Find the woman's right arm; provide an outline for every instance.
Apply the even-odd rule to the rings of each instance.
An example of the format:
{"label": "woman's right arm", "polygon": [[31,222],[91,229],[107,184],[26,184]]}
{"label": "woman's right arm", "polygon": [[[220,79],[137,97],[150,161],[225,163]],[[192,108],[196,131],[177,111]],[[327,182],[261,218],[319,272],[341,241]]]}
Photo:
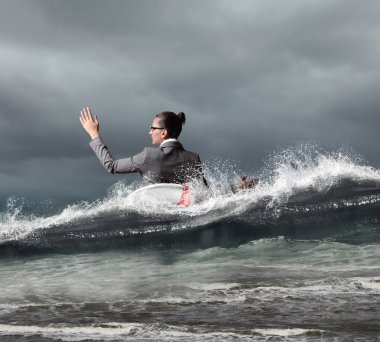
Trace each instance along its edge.
{"label": "woman's right arm", "polygon": [[120,159],[115,159],[111,154],[108,149],[103,142],[100,136],[99,129],[99,122],[97,116],[93,116],[90,108],[88,107],[82,109],[80,117],[80,121],[82,125],[86,132],[90,135],[91,139],[90,146],[92,148],[99,160],[107,171],[107,172],[112,173],[123,173],[142,172],[140,167],[143,163],[145,159],[145,150],[142,152],[132,157]]}
{"label": "woman's right arm", "polygon": [[94,152],[101,163],[108,172],[113,174],[116,173],[125,173],[142,172],[142,166],[145,160],[146,154],[145,150],[138,154],[132,157],[125,158],[119,159],[115,159],[111,154],[108,149],[105,145],[100,137],[97,137],[90,142],[90,146]]}

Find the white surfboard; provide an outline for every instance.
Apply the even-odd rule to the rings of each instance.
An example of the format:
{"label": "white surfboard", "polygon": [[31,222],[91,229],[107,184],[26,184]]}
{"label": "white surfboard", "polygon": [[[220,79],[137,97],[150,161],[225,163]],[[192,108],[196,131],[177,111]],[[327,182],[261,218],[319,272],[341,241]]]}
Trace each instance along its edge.
{"label": "white surfboard", "polygon": [[[184,186],[179,184],[161,183],[145,186],[136,190],[128,195],[128,199],[134,202],[154,202],[156,203],[161,202],[165,202],[170,204],[175,205],[179,204],[183,198]],[[192,200],[190,199],[184,202],[183,205],[188,206]]]}

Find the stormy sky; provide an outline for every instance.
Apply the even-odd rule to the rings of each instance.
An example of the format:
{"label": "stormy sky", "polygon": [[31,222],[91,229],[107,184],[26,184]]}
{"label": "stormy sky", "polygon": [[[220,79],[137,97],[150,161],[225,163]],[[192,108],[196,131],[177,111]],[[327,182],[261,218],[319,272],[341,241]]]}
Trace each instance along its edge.
{"label": "stormy sky", "polygon": [[99,115],[102,137],[116,158],[136,154],[150,144],[148,129],[154,114],[166,110],[186,112],[188,119],[180,139],[187,149],[198,152],[203,160],[218,158],[235,162],[245,170],[255,170],[261,167],[264,159],[275,150],[299,142],[314,141],[333,150],[344,145],[363,155],[370,165],[380,167],[379,143],[380,103],[380,2],[376,0],[357,1],[353,0],[197,0],[193,1],[171,0],[74,0],[0,0],[0,199],[9,197],[90,199],[103,196],[109,186],[120,180],[132,181],[137,178],[129,175],[108,175],[88,146],[89,138],[81,127],[78,117],[82,106],[89,106]]}

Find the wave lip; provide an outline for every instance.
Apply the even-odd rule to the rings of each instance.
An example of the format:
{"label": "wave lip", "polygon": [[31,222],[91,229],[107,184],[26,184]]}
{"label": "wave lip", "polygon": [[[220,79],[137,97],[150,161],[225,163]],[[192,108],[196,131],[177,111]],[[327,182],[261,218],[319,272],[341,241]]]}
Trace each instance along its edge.
{"label": "wave lip", "polygon": [[188,340],[195,341],[200,340],[204,341],[229,340],[252,341],[253,335],[287,337],[300,335],[313,336],[322,336],[325,331],[316,329],[302,329],[298,328],[280,329],[254,329],[245,332],[239,331],[230,331],[226,329],[222,329],[222,331],[208,331],[207,327],[203,326],[177,326],[160,323],[152,323],[148,324],[136,323],[115,323],[111,322],[81,326],[66,326],[62,324],[51,324],[47,326],[41,326],[35,325],[25,326],[9,324],[0,324],[0,336],[21,336],[25,337],[34,336],[39,336],[45,338],[58,338],[63,341],[110,341],[130,339],[136,340],[153,339],[163,339],[169,341]]}
{"label": "wave lip", "polygon": [[286,337],[302,335],[321,336],[326,332],[324,330],[316,329],[291,328],[284,329],[274,328],[266,328],[268,329],[260,328],[262,329],[256,328],[258,329],[253,329],[252,332],[260,335],[267,336],[273,336]]}
{"label": "wave lip", "polygon": [[239,283],[191,283],[187,285],[187,286],[192,289],[197,290],[209,291],[216,290],[229,290],[231,289],[240,287],[242,285]]}
{"label": "wave lip", "polygon": [[[293,237],[290,225],[314,226],[313,233],[321,226],[336,226],[335,222],[346,220],[342,226],[349,226],[351,214],[377,219],[376,224],[380,221],[378,210],[380,206],[380,170],[361,164],[357,159],[340,151],[333,153],[324,153],[313,147],[307,146],[282,151],[272,158],[271,163],[260,175],[260,184],[252,190],[232,192],[230,186],[236,179],[237,172],[224,172],[218,166],[206,168],[206,175],[210,182],[210,188],[203,201],[187,208],[177,206],[135,205],[128,199],[128,195],[136,188],[136,184],[126,185],[118,182],[111,188],[105,198],[89,203],[70,204],[58,213],[39,216],[35,212],[27,216],[17,201],[10,199],[4,212],[0,214],[0,255],[3,244],[5,253],[36,248],[55,250],[66,250],[76,246],[80,249],[107,247],[123,239],[123,243],[129,241],[133,243],[140,239],[146,243],[148,234],[155,240],[158,235],[166,237],[182,234],[188,234],[208,228],[221,230],[221,226],[230,226],[232,231],[244,230],[249,235],[247,242],[258,238],[282,235]],[[333,222],[337,213],[343,214]],[[295,229],[302,235],[304,229]],[[374,239],[379,239],[375,230]]]}

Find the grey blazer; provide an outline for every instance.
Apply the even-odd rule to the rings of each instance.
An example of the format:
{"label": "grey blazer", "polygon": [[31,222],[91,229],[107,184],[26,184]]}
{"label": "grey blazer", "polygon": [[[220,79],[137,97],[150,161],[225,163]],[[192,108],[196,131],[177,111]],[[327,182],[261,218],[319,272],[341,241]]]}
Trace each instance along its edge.
{"label": "grey blazer", "polygon": [[203,172],[199,155],[193,152],[187,151],[183,148],[182,144],[177,141],[170,141],[164,144],[160,147],[147,147],[141,152],[131,157],[120,159],[115,159],[110,153],[100,137],[89,142],[91,147],[102,164],[109,173],[131,173],[138,172],[148,181],[152,183],[185,183],[195,179],[200,179],[207,187],[207,182],[203,176]]}

